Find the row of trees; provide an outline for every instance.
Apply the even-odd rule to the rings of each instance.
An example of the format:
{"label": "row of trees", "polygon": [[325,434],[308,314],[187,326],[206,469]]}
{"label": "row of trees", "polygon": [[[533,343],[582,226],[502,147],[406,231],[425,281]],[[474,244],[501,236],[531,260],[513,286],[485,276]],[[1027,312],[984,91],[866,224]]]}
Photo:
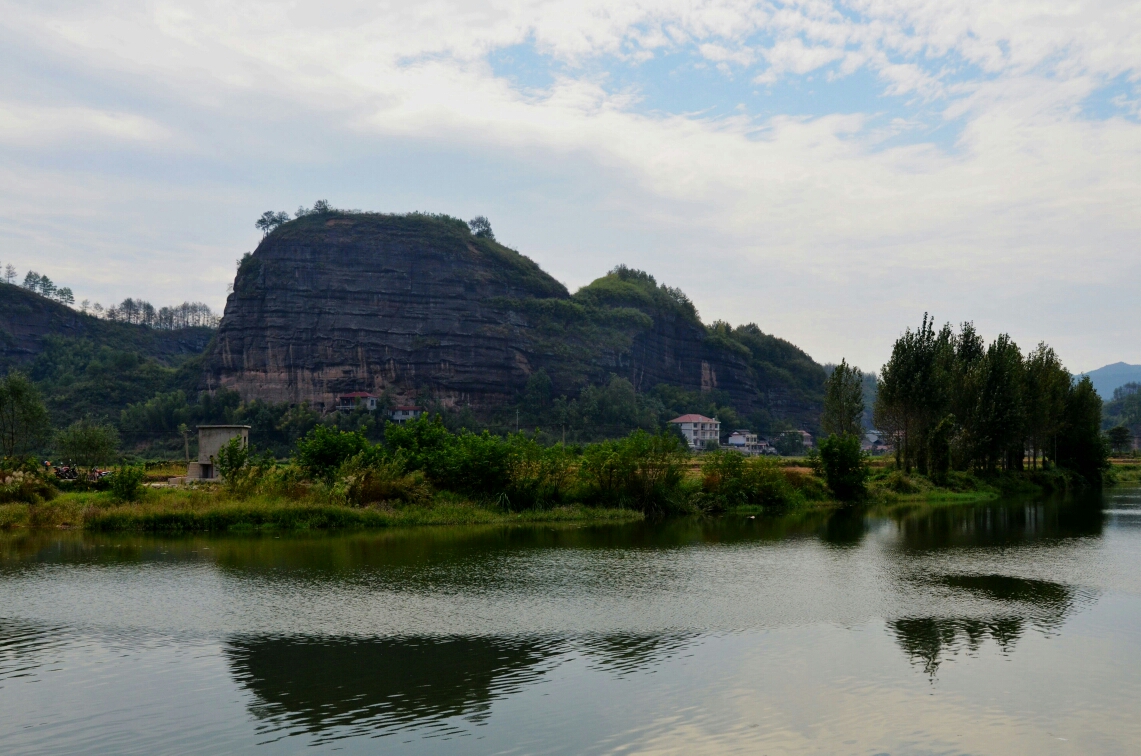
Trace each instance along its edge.
{"label": "row of trees", "polygon": [[[185,302],[176,306],[156,308],[149,302],[141,299],[127,298],[120,303],[106,308],[97,302],[93,303],[86,299],[79,304],[81,312],[112,321],[131,323],[164,330],[175,330],[191,327],[217,327],[222,318],[203,302]],[[48,276],[29,269],[22,284],[24,288],[69,306],[75,305],[75,295],[69,287],[58,287]],[[9,284],[13,284],[18,274],[13,265],[8,264],[0,275]]]}
{"label": "row of trees", "polygon": [[136,324],[162,330],[175,330],[191,327],[203,327],[217,328],[221,318],[205,303],[197,302],[187,302],[171,307],[163,307],[156,309],[151,303],[141,299],[126,298],[120,304],[105,308],[98,303],[90,304],[86,299],[81,305],[81,311],[112,321]]}
{"label": "row of trees", "polygon": [[[299,218],[311,215],[325,215],[335,212],[347,212],[332,207],[327,200],[317,200],[311,208],[299,206],[292,219],[287,211],[265,211],[255,222],[255,227],[263,233],[263,238],[268,235],[277,228],[295,218]],[[468,222],[468,226],[474,236],[495,241],[495,236],[489,221],[485,216],[479,215]],[[355,210],[350,212],[361,212]]]}
{"label": "row of trees", "polygon": [[964,323],[956,334],[949,324],[936,332],[933,321],[925,315],[918,330],[909,330],[896,342],[890,359],[880,373],[874,420],[893,445],[899,466],[938,476],[950,470],[1019,470],[1048,462],[1072,469],[1092,480],[1101,476],[1107,454],[1100,432],[1102,403],[1087,376],[1076,382],[1050,347],[1043,343],[1025,355],[1005,333],[986,345],[971,323]]}
{"label": "row of trees", "polygon": [[[271,211],[265,211],[255,222],[255,227],[263,232],[263,238],[277,228],[291,220],[289,213],[282,211],[277,212]],[[293,217],[299,218],[311,215],[325,215],[339,211],[330,205],[327,200],[317,200],[311,209],[303,206],[299,206]]]}
{"label": "row of trees", "polygon": [[[30,270],[26,275],[23,283],[23,287],[67,305],[73,304],[75,300],[72,290],[68,287],[57,287],[48,276]],[[9,263],[5,277],[10,284],[15,278],[16,272],[13,266]]]}

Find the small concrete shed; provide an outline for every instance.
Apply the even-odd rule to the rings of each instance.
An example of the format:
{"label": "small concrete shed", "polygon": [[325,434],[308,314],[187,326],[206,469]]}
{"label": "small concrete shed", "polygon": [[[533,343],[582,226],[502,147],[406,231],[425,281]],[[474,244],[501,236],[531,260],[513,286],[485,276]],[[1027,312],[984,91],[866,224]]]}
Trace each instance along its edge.
{"label": "small concrete shed", "polygon": [[198,429],[198,460],[188,464],[187,480],[220,480],[215,464],[215,457],[220,449],[236,437],[240,437],[244,446],[248,446],[249,431],[251,426],[245,425],[200,425]]}

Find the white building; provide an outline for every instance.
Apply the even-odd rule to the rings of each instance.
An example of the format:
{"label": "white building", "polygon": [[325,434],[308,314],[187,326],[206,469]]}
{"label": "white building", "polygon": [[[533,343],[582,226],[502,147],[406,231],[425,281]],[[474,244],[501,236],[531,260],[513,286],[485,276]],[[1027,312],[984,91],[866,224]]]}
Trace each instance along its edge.
{"label": "white building", "polygon": [[669,421],[673,424],[677,425],[687,440],[691,449],[704,449],[709,441],[719,444],[720,432],[720,421],[697,414],[687,414]]}
{"label": "white building", "polygon": [[390,417],[393,422],[399,424],[404,424],[410,420],[414,420],[424,414],[424,408],[416,406],[397,406],[390,413]]}
{"label": "white building", "polygon": [[761,439],[755,434],[746,429],[738,429],[728,436],[727,443],[727,447],[749,456],[756,456],[770,453],[771,448],[767,442]]}

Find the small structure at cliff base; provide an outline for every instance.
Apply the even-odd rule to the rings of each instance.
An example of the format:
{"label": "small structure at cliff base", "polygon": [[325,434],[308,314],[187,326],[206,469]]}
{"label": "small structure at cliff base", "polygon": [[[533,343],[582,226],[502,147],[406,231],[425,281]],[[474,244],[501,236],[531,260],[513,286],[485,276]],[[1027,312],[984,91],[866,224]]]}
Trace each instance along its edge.
{"label": "small structure at cliff base", "polygon": [[198,427],[198,460],[188,464],[187,480],[221,480],[215,462],[215,458],[221,448],[237,437],[241,438],[243,447],[248,446],[249,431],[251,426],[245,425],[203,425]]}

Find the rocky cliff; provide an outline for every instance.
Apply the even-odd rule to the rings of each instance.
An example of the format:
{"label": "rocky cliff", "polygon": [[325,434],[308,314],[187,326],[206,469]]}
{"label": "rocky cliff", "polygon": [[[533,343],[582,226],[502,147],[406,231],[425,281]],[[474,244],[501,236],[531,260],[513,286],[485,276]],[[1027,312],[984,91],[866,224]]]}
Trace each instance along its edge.
{"label": "rocky cliff", "polygon": [[[643,391],[663,382],[692,390],[721,390],[743,413],[774,406],[772,396],[786,395],[797,408],[815,401],[795,386],[791,374],[759,367],[752,349],[733,336],[704,326],[684,295],[636,271],[618,270],[573,295],[526,257],[491,240],[473,235],[464,222],[442,216],[331,213],[307,215],[275,229],[241,264],[218,334],[205,359],[207,388],[235,388],[247,399],[308,403],[328,409],[337,395],[353,391],[388,392],[400,401],[429,393],[444,405],[491,408],[515,401],[530,375],[543,368],[551,378],[556,392],[573,396],[583,385],[621,374]],[[811,370],[820,368],[796,350]]]}

